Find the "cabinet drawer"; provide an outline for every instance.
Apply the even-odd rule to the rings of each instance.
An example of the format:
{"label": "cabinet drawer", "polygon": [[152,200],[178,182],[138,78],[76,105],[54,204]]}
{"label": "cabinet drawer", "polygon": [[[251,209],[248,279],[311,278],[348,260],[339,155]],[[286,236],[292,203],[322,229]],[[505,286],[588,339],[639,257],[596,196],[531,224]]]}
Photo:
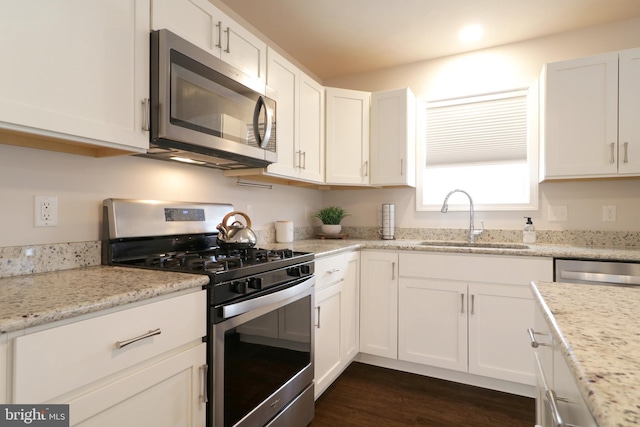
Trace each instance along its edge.
{"label": "cabinet drawer", "polygon": [[348,253],[346,254],[336,255],[324,258],[317,259],[315,263],[316,289],[320,289],[343,280],[345,279],[349,261],[354,255],[353,253]]}
{"label": "cabinet drawer", "polygon": [[[180,346],[200,339],[206,335],[206,291],[200,291],[116,312],[16,338],[15,343],[14,385],[13,392],[14,403],[41,403],[154,357]],[[118,348],[117,343],[132,339],[159,329],[161,333]]]}

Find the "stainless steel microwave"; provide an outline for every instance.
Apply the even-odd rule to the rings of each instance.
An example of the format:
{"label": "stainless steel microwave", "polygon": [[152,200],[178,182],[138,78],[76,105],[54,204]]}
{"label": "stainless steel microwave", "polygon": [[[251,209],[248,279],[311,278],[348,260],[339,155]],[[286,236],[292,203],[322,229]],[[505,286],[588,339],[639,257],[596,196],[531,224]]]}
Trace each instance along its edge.
{"label": "stainless steel microwave", "polygon": [[165,29],[151,32],[151,51],[150,148],[144,156],[167,160],[178,160],[198,165],[224,169],[234,169],[263,167],[277,161],[276,146],[276,102],[265,95],[266,88],[264,84]]}

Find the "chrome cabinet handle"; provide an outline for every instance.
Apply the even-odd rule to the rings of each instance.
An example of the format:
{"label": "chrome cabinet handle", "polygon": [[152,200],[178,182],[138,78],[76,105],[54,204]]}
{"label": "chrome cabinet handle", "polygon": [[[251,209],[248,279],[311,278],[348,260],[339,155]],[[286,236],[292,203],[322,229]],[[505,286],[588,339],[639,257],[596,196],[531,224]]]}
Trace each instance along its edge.
{"label": "chrome cabinet handle", "polygon": [[471,303],[470,314],[473,315],[474,315],[475,301],[474,303],[475,297],[476,296],[472,294],[471,297]]}
{"label": "chrome cabinet handle", "polygon": [[120,349],[135,342],[151,337],[161,334],[161,330],[162,329],[158,328],[154,330],[150,330],[146,333],[137,337],[130,339],[122,341],[118,341],[114,344],[117,349]]}
{"label": "chrome cabinet handle", "polygon": [[391,280],[395,280],[395,272],[396,264],[394,261],[392,264],[392,275]]}
{"label": "chrome cabinet handle", "polygon": [[535,337],[535,335],[541,335],[545,336],[545,334],[543,333],[535,332],[532,328],[528,328],[527,331],[528,335],[529,335],[531,347],[536,348],[540,346],[545,346],[547,347],[552,345],[550,344],[545,343],[541,342],[538,342]]}
{"label": "chrome cabinet handle", "polygon": [[297,168],[301,168],[301,150],[298,150],[295,152],[297,156],[297,165],[294,166]]}
{"label": "chrome cabinet handle", "polygon": [[302,169],[305,169],[306,171],[306,151],[300,153],[302,153],[302,158],[303,162],[302,165]]}
{"label": "chrome cabinet handle", "polygon": [[317,306],[316,309],[317,314],[316,315],[316,323],[315,325],[319,330],[320,326],[320,320],[321,306]]}
{"label": "chrome cabinet handle", "polygon": [[150,100],[149,98],[145,98],[141,101],[142,103],[143,112],[142,123],[142,130],[145,131],[150,131]]}
{"label": "chrome cabinet handle", "polygon": [[403,176],[404,176],[404,159],[400,159],[400,175]]}
{"label": "chrome cabinet handle", "polygon": [[550,409],[554,424],[552,425],[560,427],[565,426],[564,424],[557,405],[557,401],[558,399],[555,390],[546,390],[545,395],[549,403]]}
{"label": "chrome cabinet handle", "polygon": [[461,294],[461,309],[460,313],[463,314],[464,314],[465,310],[464,312],[464,294]]}
{"label": "chrome cabinet handle", "polygon": [[536,348],[540,345],[537,341],[534,335],[535,333],[533,329],[532,328],[528,328],[527,331],[529,335],[531,343],[531,347]]}
{"label": "chrome cabinet handle", "polygon": [[331,270],[327,270],[326,273],[328,274],[332,274],[340,271],[340,269],[336,268],[335,268]]}
{"label": "chrome cabinet handle", "polygon": [[228,26],[225,31],[226,35],[226,42],[227,40],[225,52],[228,53],[230,53],[230,29]]}
{"label": "chrome cabinet handle", "polygon": [[205,364],[199,367],[200,373],[201,387],[200,402],[203,403],[207,403],[208,401],[208,391],[207,386],[208,370],[208,366],[209,365]]}
{"label": "chrome cabinet handle", "polygon": [[365,177],[368,176],[369,172],[369,161],[365,161],[364,166],[364,175]]}
{"label": "chrome cabinet handle", "polygon": [[611,143],[610,145],[611,151],[611,156],[610,163],[615,163],[614,149],[615,143]]}
{"label": "chrome cabinet handle", "polygon": [[222,22],[220,21],[217,22],[216,26],[218,29],[218,42],[215,46],[215,47],[220,48],[222,48]]}
{"label": "chrome cabinet handle", "polygon": [[626,163],[628,163],[628,142],[624,142],[624,158],[623,162]]}

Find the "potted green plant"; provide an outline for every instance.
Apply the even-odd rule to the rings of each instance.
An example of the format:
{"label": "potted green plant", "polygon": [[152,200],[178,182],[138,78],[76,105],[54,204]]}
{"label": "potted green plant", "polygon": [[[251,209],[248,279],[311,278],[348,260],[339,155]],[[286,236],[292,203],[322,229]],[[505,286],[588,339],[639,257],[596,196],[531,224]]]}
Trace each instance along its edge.
{"label": "potted green plant", "polygon": [[323,222],[322,228],[322,232],[326,234],[336,234],[340,233],[341,229],[341,222],[343,218],[349,215],[343,208],[335,206],[331,206],[321,209],[315,213],[315,217],[319,218]]}

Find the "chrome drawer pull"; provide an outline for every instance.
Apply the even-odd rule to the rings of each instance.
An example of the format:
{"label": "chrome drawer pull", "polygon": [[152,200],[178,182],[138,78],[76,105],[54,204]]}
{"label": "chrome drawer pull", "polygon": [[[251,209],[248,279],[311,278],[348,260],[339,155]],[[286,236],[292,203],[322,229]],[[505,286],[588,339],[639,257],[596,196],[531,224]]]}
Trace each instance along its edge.
{"label": "chrome drawer pull", "polygon": [[533,329],[532,328],[528,328],[527,331],[529,335],[531,343],[531,347],[536,348],[540,345],[539,344],[536,339],[534,335],[535,333]]}
{"label": "chrome drawer pull", "polygon": [[199,367],[201,374],[201,388],[202,392],[200,396],[200,402],[203,403],[207,403],[208,401],[208,391],[207,387],[208,371],[208,366],[209,365],[205,364]]}
{"label": "chrome drawer pull", "polygon": [[161,329],[159,328],[157,329],[148,331],[148,332],[140,336],[128,340],[120,341],[116,341],[115,345],[117,349],[120,349],[128,345],[141,340],[161,334]]}
{"label": "chrome drawer pull", "polygon": [[336,268],[335,268],[331,270],[327,270],[326,273],[328,274],[332,274],[340,271],[340,269]]}

